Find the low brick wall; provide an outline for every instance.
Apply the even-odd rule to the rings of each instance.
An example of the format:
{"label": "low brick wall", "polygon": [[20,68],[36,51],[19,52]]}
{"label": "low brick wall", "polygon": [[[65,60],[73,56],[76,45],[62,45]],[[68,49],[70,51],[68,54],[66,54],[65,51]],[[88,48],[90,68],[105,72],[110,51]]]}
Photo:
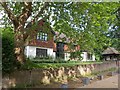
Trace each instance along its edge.
{"label": "low brick wall", "polygon": [[69,77],[74,78],[81,76],[86,76],[84,75],[91,74],[93,72],[103,71],[111,68],[117,68],[117,66],[116,62],[105,62],[101,64],[97,64],[83,65],[79,65],[71,67],[61,67],[58,69],[48,68],[50,69],[34,69],[30,71],[31,70],[17,71],[16,71],[8,76],[3,77],[2,81],[3,85],[2,84],[3,88],[5,88],[9,87],[13,86],[13,87],[17,85],[15,84],[27,84],[31,83],[38,84],[42,83],[44,84],[48,84],[52,82],[56,82],[67,83]]}

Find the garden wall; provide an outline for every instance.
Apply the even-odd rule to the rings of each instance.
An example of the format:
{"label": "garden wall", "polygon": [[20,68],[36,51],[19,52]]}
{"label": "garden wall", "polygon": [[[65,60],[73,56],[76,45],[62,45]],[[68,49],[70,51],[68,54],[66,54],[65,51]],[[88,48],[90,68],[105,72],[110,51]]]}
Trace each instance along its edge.
{"label": "garden wall", "polygon": [[67,83],[69,77],[70,78],[77,78],[81,76],[85,76],[91,74],[93,72],[97,72],[107,70],[111,68],[117,68],[116,62],[105,62],[101,64],[95,64],[83,65],[79,65],[71,67],[61,67],[58,69],[48,68],[50,69],[36,69],[28,70],[20,71],[16,71],[8,76],[3,77],[2,84],[3,82],[3,88],[5,88],[13,86],[13,87],[19,84],[26,84],[30,83],[39,84],[43,83],[44,84],[48,84],[52,82],[56,82]]}

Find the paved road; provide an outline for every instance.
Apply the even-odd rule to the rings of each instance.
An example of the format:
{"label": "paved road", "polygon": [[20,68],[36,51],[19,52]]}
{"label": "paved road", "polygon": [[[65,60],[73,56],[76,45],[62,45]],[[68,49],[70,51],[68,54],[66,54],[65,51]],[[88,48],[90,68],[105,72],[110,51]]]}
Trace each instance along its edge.
{"label": "paved road", "polygon": [[[102,80],[91,83],[91,84],[80,87],[78,88],[118,88],[118,83],[119,79],[118,81],[118,75],[113,76],[108,78],[106,78]],[[120,78],[120,75],[119,76]]]}

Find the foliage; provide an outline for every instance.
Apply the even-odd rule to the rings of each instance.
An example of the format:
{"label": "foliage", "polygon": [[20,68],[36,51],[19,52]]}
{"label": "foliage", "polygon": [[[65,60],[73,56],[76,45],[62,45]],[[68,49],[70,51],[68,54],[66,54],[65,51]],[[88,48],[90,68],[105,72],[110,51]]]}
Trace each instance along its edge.
{"label": "foliage", "polygon": [[95,55],[96,62],[97,61],[103,60],[101,58],[101,54],[97,55]]}
{"label": "foliage", "polygon": [[[51,61],[50,63],[50,59],[48,63],[48,60],[46,63],[45,61],[41,62],[38,61],[34,62],[30,60],[27,60],[25,64],[22,65],[21,69],[28,69],[26,70],[33,69],[38,69],[39,68],[43,69],[46,68],[44,69],[53,68],[59,68],[63,66],[64,67],[71,67],[76,65],[80,65],[93,64],[99,64],[103,62],[87,62],[73,61],[69,61],[61,62],[57,62]],[[56,59],[56,61],[57,61],[57,60]]]}
{"label": "foliage", "polygon": [[5,73],[9,73],[13,71],[16,67],[17,64],[15,59],[14,50],[14,35],[12,30],[10,29],[12,28],[4,28],[6,29],[1,29],[2,31],[2,67],[3,75]]}
{"label": "foliage", "polygon": [[[58,15],[57,22],[55,24],[55,29],[60,31],[61,32],[65,33],[67,36],[73,38],[71,42],[72,43],[76,43],[76,42],[80,45],[81,49],[82,50],[86,50],[92,52],[95,50],[93,49],[100,49],[100,50],[104,48],[104,46],[109,46],[110,44],[109,40],[110,41],[108,37],[106,37],[106,33],[108,32],[109,25],[108,21],[114,22],[113,21],[115,17],[116,16],[110,13],[113,13],[119,6],[119,4],[117,3],[106,3],[100,2],[102,3],[71,3],[67,5],[64,4],[66,3],[62,3],[64,7],[60,6],[61,8],[56,8],[56,11],[60,11],[57,13],[61,13],[61,15]],[[70,7],[70,8],[67,7],[71,6]],[[63,10],[61,10],[62,7]],[[67,27],[67,31],[66,29]]]}
{"label": "foliage", "polygon": [[45,57],[36,57],[33,59],[40,59],[38,60],[47,59],[45,60],[51,59],[52,61],[53,57],[51,56],[47,56]]}
{"label": "foliage", "polygon": [[82,59],[82,55],[81,57],[82,52],[78,51],[74,51],[76,52],[71,52],[70,54],[70,58],[73,59],[83,60]]}
{"label": "foliage", "polygon": [[110,22],[112,23],[112,26],[111,26],[109,31],[108,34],[107,34],[111,41],[111,47],[113,47],[120,51],[120,46],[119,48],[120,42],[120,6],[117,11],[116,9],[116,12],[114,14],[116,15],[116,19],[115,17],[114,22]]}
{"label": "foliage", "polygon": [[53,57],[49,56],[47,57],[36,57],[33,59],[30,60],[37,63],[66,63],[66,61],[65,60],[60,58],[54,59]]}
{"label": "foliage", "polygon": [[53,60],[55,61],[51,60],[46,60],[42,59],[44,60],[33,60],[33,62],[40,63],[67,63],[67,61],[63,60]]}
{"label": "foliage", "polygon": [[[113,25],[116,17],[116,15],[111,13],[116,11],[120,6],[119,2],[112,2],[107,3],[103,2],[90,2],[92,3],[86,2],[39,2],[8,2],[2,3],[1,1],[1,4],[3,7],[4,15],[3,22],[7,27],[7,25],[12,23],[13,28],[14,26],[15,38],[16,42],[19,47],[26,44],[29,40],[31,35],[35,34],[34,30],[38,31],[41,27],[38,24],[41,19],[43,19],[48,22],[50,23],[53,28],[53,30],[57,31],[61,33],[63,33],[71,40],[69,40],[71,44],[75,44],[73,43],[80,45],[81,50],[86,50],[92,52],[94,52],[95,49],[99,49],[95,52],[99,53],[106,47],[111,45],[111,39],[105,35],[109,32],[108,31],[109,27]],[[49,29],[45,27],[49,25],[46,22],[46,26],[42,26],[44,27],[44,30]],[[18,53],[18,56],[24,54],[24,52],[21,53],[23,54]],[[21,51],[24,51],[23,48],[21,48]],[[115,39],[114,44],[116,41],[118,39]],[[117,48],[119,44],[120,43],[118,43]]]}

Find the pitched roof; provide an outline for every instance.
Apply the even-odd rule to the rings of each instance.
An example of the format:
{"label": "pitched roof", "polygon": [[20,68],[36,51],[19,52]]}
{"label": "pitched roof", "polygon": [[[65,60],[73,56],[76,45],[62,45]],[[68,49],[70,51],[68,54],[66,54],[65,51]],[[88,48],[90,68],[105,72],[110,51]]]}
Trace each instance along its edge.
{"label": "pitched roof", "polygon": [[107,49],[103,51],[102,55],[115,54],[120,54],[115,48],[109,47]]}

